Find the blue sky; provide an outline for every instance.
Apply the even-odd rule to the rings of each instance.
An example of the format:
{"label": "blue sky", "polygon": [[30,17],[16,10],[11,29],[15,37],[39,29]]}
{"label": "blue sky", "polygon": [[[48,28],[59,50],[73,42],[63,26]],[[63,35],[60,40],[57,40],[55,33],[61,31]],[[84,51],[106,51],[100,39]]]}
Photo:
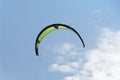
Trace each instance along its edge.
{"label": "blue sky", "polygon": [[[120,52],[118,48],[120,48],[119,46],[120,18],[120,12],[119,5],[120,1],[118,0],[76,0],[72,1],[68,0],[49,0],[51,1],[45,0],[0,0],[0,79],[3,80],[60,80],[81,80],[79,79],[86,80],[104,80],[102,79],[111,80],[119,80],[119,76],[113,76],[119,74],[113,67],[115,67],[117,70],[119,66],[117,61],[120,61],[120,59],[116,60],[115,61],[112,53],[116,53],[116,58]],[[52,32],[45,37],[41,44],[39,50],[40,57],[35,56],[35,49],[34,51],[35,40],[38,34],[44,27],[54,23],[62,23],[70,25],[78,31],[84,40],[87,47],[83,49],[81,44],[77,36],[73,33],[69,31],[63,30],[59,30]],[[101,75],[100,73],[104,73],[108,71],[104,70],[109,67],[109,66],[112,62],[117,64],[111,68],[110,68],[112,72],[108,72],[110,77],[111,78]],[[102,60],[105,67],[101,66]],[[110,60],[107,54],[110,53]],[[101,72],[96,68],[96,67],[101,69]],[[94,63],[99,63],[99,65],[93,64]],[[99,59],[99,54],[102,58]],[[111,63],[108,63],[107,60],[111,62]],[[114,44],[115,41],[118,44]],[[105,47],[104,49],[100,47]],[[106,53],[105,55],[101,53]],[[94,75],[97,73],[99,75]],[[111,39],[110,41],[109,43],[109,39]],[[115,47],[115,45],[119,47]],[[95,71],[98,70],[98,72]],[[112,50],[111,48],[112,45]]]}

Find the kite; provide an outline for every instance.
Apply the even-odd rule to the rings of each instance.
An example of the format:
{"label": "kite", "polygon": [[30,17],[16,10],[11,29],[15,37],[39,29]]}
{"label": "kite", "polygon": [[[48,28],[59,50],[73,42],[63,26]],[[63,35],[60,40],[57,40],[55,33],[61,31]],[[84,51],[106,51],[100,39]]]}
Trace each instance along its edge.
{"label": "kite", "polygon": [[50,25],[46,27],[42,30],[41,31],[38,35],[36,39],[35,46],[35,50],[37,57],[39,55],[38,52],[39,45],[42,40],[49,32],[59,29],[63,29],[70,30],[77,34],[77,35],[81,41],[84,48],[85,46],[84,41],[83,40],[79,33],[73,28],[67,25],[63,24],[54,24]]}

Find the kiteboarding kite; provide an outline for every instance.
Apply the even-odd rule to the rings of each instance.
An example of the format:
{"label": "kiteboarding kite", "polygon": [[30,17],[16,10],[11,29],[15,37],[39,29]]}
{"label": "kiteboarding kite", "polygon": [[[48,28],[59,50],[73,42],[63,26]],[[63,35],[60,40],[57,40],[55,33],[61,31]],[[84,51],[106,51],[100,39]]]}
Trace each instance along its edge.
{"label": "kiteboarding kite", "polygon": [[84,48],[85,46],[84,42],[82,38],[77,31],[73,28],[67,25],[63,24],[53,24],[51,25],[50,25],[46,27],[42,30],[41,31],[38,35],[36,39],[35,46],[35,50],[37,57],[39,55],[38,52],[39,45],[42,40],[49,32],[59,29],[63,29],[70,30],[77,34],[77,35],[81,41],[83,45]]}

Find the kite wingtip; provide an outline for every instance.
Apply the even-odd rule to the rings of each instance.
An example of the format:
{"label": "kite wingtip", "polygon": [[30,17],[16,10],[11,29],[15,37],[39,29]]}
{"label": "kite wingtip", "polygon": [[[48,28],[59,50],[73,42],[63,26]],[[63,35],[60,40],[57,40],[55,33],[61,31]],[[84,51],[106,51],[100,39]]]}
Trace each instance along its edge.
{"label": "kite wingtip", "polygon": [[37,54],[36,52],[36,56],[39,56],[38,52]]}
{"label": "kite wingtip", "polygon": [[39,56],[37,53],[36,56]]}
{"label": "kite wingtip", "polygon": [[83,45],[83,48],[85,48],[85,45]]}
{"label": "kite wingtip", "polygon": [[35,47],[35,50],[36,56],[39,56],[38,52],[38,48]]}

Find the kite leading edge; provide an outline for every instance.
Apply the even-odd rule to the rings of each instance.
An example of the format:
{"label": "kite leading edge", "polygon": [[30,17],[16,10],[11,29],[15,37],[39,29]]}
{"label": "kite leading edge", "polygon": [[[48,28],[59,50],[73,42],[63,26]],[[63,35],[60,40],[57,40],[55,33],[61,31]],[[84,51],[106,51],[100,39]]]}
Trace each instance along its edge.
{"label": "kite leading edge", "polygon": [[79,33],[73,28],[67,25],[63,24],[53,24],[51,25],[50,25],[46,27],[42,30],[41,31],[38,35],[36,39],[35,46],[35,50],[37,57],[39,55],[38,52],[39,45],[43,38],[50,32],[57,29],[63,29],[70,30],[76,33],[80,40],[81,40],[83,47],[85,47],[84,41],[83,40]]}

